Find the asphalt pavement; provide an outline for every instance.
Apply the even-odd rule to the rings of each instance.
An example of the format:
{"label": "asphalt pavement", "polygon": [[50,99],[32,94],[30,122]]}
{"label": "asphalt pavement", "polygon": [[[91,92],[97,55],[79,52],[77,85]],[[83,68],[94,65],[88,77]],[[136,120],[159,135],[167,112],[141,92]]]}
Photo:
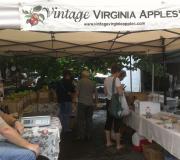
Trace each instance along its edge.
{"label": "asphalt pavement", "polygon": [[92,139],[90,140],[77,141],[76,138],[76,132],[75,128],[72,132],[66,133],[61,134],[60,153],[59,160],[144,160],[143,155],[142,153],[139,153],[132,150],[131,137],[134,131],[129,128],[126,128],[122,140],[126,148],[121,151],[120,152],[116,150],[115,146],[109,148],[105,147],[105,140],[104,127],[106,114],[105,110],[97,110],[94,112],[93,119],[93,132]]}

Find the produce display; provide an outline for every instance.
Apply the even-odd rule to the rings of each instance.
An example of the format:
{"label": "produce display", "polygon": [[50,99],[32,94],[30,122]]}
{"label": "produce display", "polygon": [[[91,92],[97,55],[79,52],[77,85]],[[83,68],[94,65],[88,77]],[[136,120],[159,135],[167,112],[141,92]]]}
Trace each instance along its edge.
{"label": "produce display", "polygon": [[176,131],[176,126],[180,124],[178,122],[180,119],[180,117],[176,115],[170,113],[166,113],[160,112],[160,113],[153,115],[153,119],[159,120],[157,122],[158,125],[162,125],[165,127],[163,128],[171,129],[175,129]]}
{"label": "produce display", "polygon": [[30,104],[35,103],[37,100],[37,94],[35,92],[31,91],[22,91],[24,92],[20,91],[22,92],[13,93],[7,96],[6,95],[1,105],[2,106],[6,107],[7,109],[8,107],[8,112],[11,113],[18,112],[16,113],[21,113],[23,109],[24,108]]}
{"label": "produce display", "polygon": [[56,102],[56,94],[54,90],[50,90],[49,91],[48,86],[43,86],[42,89],[39,90],[35,92],[30,90],[28,90],[12,93],[9,95],[4,97],[4,99],[2,103],[1,101],[1,106],[5,108],[8,108],[8,112],[10,113],[14,113],[16,112],[20,114],[21,114],[26,107],[30,105],[37,104],[43,104],[51,102]]}
{"label": "produce display", "polygon": [[171,121],[173,123],[177,123],[178,119],[180,119],[180,117],[178,117],[178,116],[173,114],[160,112],[160,113],[153,115],[153,118],[158,120],[165,121]]}
{"label": "produce display", "polygon": [[31,91],[20,91],[22,92],[14,93],[13,93],[5,97],[5,100],[14,100],[12,101],[18,100],[25,97],[26,96],[27,96],[31,93],[33,92]]}

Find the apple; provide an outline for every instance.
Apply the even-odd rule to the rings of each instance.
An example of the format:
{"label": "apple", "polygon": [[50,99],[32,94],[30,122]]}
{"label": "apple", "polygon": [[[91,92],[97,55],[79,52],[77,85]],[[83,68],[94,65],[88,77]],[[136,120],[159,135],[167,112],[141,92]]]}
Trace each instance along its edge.
{"label": "apple", "polygon": [[29,21],[29,22],[31,25],[31,26],[39,24],[38,23],[38,19],[32,16]]}

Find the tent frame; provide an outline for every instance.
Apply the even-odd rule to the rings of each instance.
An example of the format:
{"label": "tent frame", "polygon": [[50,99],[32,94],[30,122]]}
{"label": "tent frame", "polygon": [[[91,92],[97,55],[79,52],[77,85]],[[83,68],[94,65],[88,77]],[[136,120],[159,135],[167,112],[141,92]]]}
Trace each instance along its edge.
{"label": "tent frame", "polygon": [[[39,41],[25,42],[20,42],[3,39],[0,39],[0,41],[5,43],[9,43],[11,44],[0,45],[0,48],[4,47],[8,47],[10,49],[4,54],[9,54],[18,56],[19,55],[24,55],[28,54],[28,52],[35,55],[41,55],[50,56],[53,54],[51,53],[56,53],[56,57],[64,57],[68,56],[77,57],[90,57],[94,56],[99,57],[103,56],[103,57],[107,56],[118,55],[127,54],[127,53],[120,50],[126,49],[130,47],[139,47],[137,46],[154,48],[161,49],[161,51],[163,47],[166,47],[174,43],[178,40],[180,39],[180,33],[165,29],[160,31],[163,31],[178,35],[178,37],[168,39],[171,41],[166,44],[165,43],[160,45],[151,45],[147,43],[149,43],[161,40],[161,38],[149,41],[137,42],[138,43],[119,42],[120,39],[128,35],[135,33],[150,32],[154,30],[147,31],[143,31],[123,32],[96,32],[99,33],[105,33],[114,34],[115,38],[110,40],[104,41],[94,42],[96,43],[80,44],[63,41],[55,40],[56,34],[63,33],[67,33],[65,32],[40,32],[43,33],[50,34],[50,40]],[[11,50],[11,47],[22,45],[23,45],[28,47],[32,47],[36,49],[42,49],[43,53],[30,50],[25,52],[15,51]],[[87,51],[80,53],[78,53],[74,54],[67,50],[72,49],[76,49],[81,47],[85,47],[91,51]],[[55,42],[59,43],[63,43],[70,46],[55,48],[54,49],[54,44]],[[94,45],[104,44],[102,43],[111,43],[110,47],[108,48],[103,48],[95,46]],[[40,46],[40,44],[46,42],[52,43],[51,47],[48,47]],[[113,47],[116,43],[117,47],[119,45],[125,45],[120,47],[114,48]],[[142,53],[141,52],[137,52],[134,51],[130,53],[132,54]],[[71,32],[66,32],[69,33],[73,33]],[[165,40],[166,42],[166,38],[164,38]],[[66,55],[61,55],[64,54]]]}

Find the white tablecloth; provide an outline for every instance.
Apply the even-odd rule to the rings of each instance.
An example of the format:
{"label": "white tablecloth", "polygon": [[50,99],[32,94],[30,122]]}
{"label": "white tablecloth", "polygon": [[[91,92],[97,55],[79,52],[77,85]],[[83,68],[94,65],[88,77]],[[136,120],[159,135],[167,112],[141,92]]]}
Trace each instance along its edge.
{"label": "white tablecloth", "polygon": [[146,137],[148,140],[157,142],[159,144],[173,155],[178,158],[180,159],[180,132],[179,132],[175,129],[167,129],[162,125],[157,124],[158,120],[152,119],[147,119],[143,116],[141,116],[137,114],[134,112],[132,112],[130,116],[125,119],[125,123],[129,126],[135,130],[142,136]]}

